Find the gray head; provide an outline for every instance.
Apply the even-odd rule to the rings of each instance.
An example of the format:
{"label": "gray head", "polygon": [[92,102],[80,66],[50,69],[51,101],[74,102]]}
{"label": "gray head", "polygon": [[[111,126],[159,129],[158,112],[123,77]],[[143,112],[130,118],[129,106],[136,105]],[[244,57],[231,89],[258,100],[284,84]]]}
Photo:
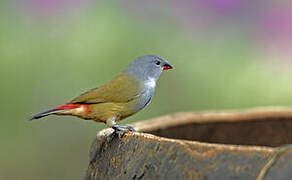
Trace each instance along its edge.
{"label": "gray head", "polygon": [[136,59],[123,71],[131,75],[132,77],[142,81],[148,80],[151,78],[153,78],[156,82],[163,70],[172,69],[173,67],[169,64],[167,60],[166,60],[161,57],[154,55],[144,55],[146,56],[141,56]]}

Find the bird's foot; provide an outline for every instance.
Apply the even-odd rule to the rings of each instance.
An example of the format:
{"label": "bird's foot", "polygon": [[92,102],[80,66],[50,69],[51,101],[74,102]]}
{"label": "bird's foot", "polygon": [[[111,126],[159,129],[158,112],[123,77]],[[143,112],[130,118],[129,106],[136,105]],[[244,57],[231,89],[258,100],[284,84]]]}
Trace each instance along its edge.
{"label": "bird's foot", "polygon": [[123,137],[125,133],[130,131],[132,132],[136,132],[136,131],[132,126],[124,125],[114,125],[111,127],[115,130],[114,133],[118,135],[119,138],[122,138]]}

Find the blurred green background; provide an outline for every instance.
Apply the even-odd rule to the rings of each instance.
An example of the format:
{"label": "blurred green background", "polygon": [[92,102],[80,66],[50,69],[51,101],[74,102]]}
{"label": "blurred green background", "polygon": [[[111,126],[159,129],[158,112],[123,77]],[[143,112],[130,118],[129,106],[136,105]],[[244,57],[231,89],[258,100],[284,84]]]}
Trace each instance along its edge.
{"label": "blurred green background", "polygon": [[29,122],[28,118],[33,114],[65,103],[81,93],[104,83],[121,71],[136,57],[147,54],[155,54],[168,59],[175,69],[164,73],[159,82],[152,104],[143,111],[123,122],[128,123],[171,113],[194,110],[239,109],[260,106],[292,106],[292,5],[291,1],[268,0],[264,1],[232,0],[158,0],[136,1],[43,0],[12,0],[10,1],[0,1],[0,78],[1,86],[0,155],[0,180],[67,179],[82,179],[87,168],[89,149],[95,135],[105,125],[70,117],[49,117],[40,121]]}

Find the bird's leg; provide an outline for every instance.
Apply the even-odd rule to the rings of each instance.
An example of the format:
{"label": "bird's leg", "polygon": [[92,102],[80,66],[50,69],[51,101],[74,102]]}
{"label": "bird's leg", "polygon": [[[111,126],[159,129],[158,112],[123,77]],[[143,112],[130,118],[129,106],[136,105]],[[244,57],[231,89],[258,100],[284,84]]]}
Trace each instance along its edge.
{"label": "bird's leg", "polygon": [[132,126],[124,125],[120,125],[116,124],[116,118],[112,118],[114,119],[107,120],[106,123],[107,126],[112,128],[116,131],[113,132],[116,133],[120,139],[126,132],[133,131],[131,132],[136,132],[136,131]]}
{"label": "bird's leg", "polygon": [[126,125],[117,125],[117,124],[112,127],[112,128],[116,130],[116,131],[120,131],[129,132],[129,131],[136,132],[136,131],[132,126]]}

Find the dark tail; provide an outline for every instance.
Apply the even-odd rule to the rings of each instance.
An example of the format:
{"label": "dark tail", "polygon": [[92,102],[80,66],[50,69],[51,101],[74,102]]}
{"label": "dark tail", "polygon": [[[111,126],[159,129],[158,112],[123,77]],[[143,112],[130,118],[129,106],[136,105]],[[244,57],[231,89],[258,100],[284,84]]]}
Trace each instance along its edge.
{"label": "dark tail", "polygon": [[61,106],[47,111],[39,113],[31,117],[30,120],[40,119],[41,118],[49,115],[54,114],[58,112],[64,111],[64,110],[77,108],[83,104],[67,104],[62,106]]}
{"label": "dark tail", "polygon": [[53,114],[57,112],[64,111],[61,109],[52,109],[50,110],[36,114],[29,119],[30,120],[40,119],[40,118]]}

